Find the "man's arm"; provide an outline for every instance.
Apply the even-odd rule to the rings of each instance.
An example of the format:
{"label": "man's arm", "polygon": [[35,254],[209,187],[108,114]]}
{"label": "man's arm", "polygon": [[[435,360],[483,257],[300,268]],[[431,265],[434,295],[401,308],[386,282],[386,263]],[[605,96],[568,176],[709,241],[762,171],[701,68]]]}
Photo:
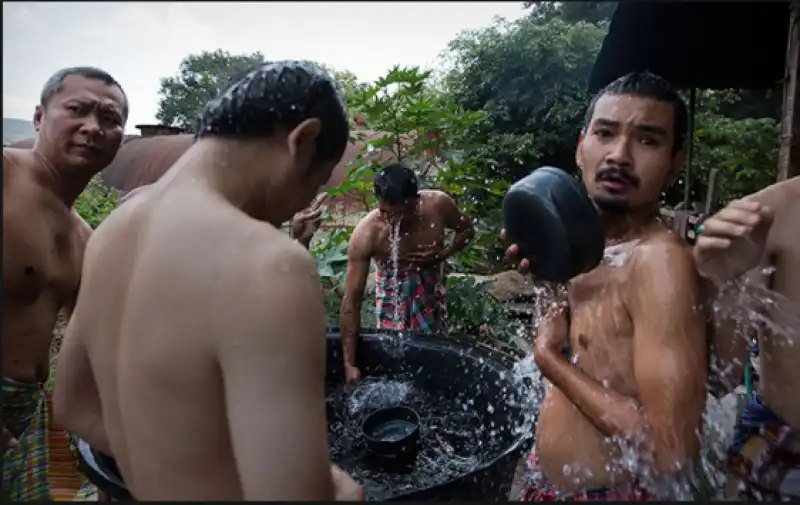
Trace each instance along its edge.
{"label": "man's arm", "polygon": [[446,228],[454,230],[455,234],[450,244],[441,252],[441,259],[445,260],[462,250],[474,236],[475,232],[471,219],[459,209],[453,198],[448,195],[443,193],[439,204]]}
{"label": "man's arm", "polygon": [[365,217],[355,228],[348,245],[348,263],[345,282],[345,291],[340,310],[340,330],[343,348],[344,362],[346,366],[356,366],[355,358],[360,329],[360,314],[372,253],[370,224]]}
{"label": "man's arm", "polygon": [[325,322],[321,286],[315,265],[308,253],[292,242],[290,246],[281,244],[280,251],[273,250],[265,265],[262,256],[260,265],[249,261],[250,281],[235,288],[243,294],[238,304],[229,309],[230,319],[223,322],[217,332],[216,353],[223,381],[230,437],[244,501],[328,501],[334,498],[326,425],[324,381],[326,363]]}
{"label": "man's arm", "polygon": [[654,466],[660,472],[669,474],[689,470],[698,455],[700,444],[699,435],[706,398],[707,356],[705,316],[698,308],[700,300],[700,281],[689,249],[674,243],[642,245],[632,259],[636,262],[632,268],[628,305],[634,326],[634,372],[640,399],[651,435]]}
{"label": "man's arm", "polygon": [[80,318],[76,316],[70,319],[58,356],[55,374],[53,401],[54,419],[60,426],[83,439],[94,448],[108,455],[113,455],[104,423],[99,393],[86,348],[81,336]]}

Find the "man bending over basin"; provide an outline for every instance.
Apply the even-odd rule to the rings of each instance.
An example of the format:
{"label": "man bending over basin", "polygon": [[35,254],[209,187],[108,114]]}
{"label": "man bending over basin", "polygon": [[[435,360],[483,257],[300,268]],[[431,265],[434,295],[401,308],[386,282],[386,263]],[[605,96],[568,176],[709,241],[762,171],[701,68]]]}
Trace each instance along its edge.
{"label": "man bending over basin", "polygon": [[96,449],[113,456],[130,493],[136,500],[332,500],[344,476],[330,464],[324,399],[325,331],[321,286],[315,265],[306,249],[279,230],[280,224],[308,205],[344,153],[349,133],[344,107],[333,80],[319,68],[305,62],[276,62],[252,68],[227,87],[201,111],[195,142],[158,182],[133,196],[102,223],[88,243],[77,304],[66,334],[58,364],[55,400],[57,419]]}
{"label": "man bending over basin", "polygon": [[[729,302],[746,310],[718,311],[712,346],[721,365],[713,383],[722,387],[713,392],[722,395],[726,393],[742,378],[742,366],[748,360],[749,332],[757,329],[761,364],[759,391],[752,397],[739,417],[728,459],[732,473],[726,491],[726,498],[742,498],[748,501],[800,501],[800,347],[800,237],[798,225],[800,221],[800,176],[771,186],[742,200],[733,202],[703,223],[694,252],[699,272],[716,286],[741,278],[746,281],[731,290],[743,289],[747,299],[742,303],[728,297]],[[753,299],[763,301],[753,307]]]}
{"label": "man bending over basin", "polygon": [[[606,237],[606,259],[595,269],[570,281],[567,300],[550,308],[535,338],[535,358],[540,371],[550,381],[538,420],[535,450],[531,455],[523,499],[530,501],[647,501],[650,497],[690,491],[686,482],[699,455],[699,433],[705,401],[706,360],[705,319],[698,310],[700,284],[689,249],[659,221],[657,205],[661,191],[678,177],[683,165],[687,118],[686,104],[669,83],[649,73],[637,73],[621,77],[602,90],[590,103],[575,157],[585,185],[601,215]],[[519,247],[511,245],[508,255],[515,256]],[[568,344],[571,355],[568,360],[562,353]]]}
{"label": "man bending over basin", "polygon": [[[360,311],[371,260],[376,260],[376,313],[378,328],[413,331],[428,334],[446,334],[445,317],[445,293],[442,265],[445,260],[465,247],[475,233],[470,219],[458,207],[454,200],[444,192],[431,190],[419,190],[416,174],[409,168],[399,163],[384,167],[375,177],[374,190],[378,203],[378,209],[372,211],[358,223],[349,241],[345,293],[341,304],[340,323],[346,378],[348,383],[361,377],[356,364],[356,348],[360,326]],[[445,233],[447,229],[455,231],[451,244],[445,247]],[[393,264],[392,250],[395,246],[397,265]],[[397,280],[396,286],[392,283],[396,274]]]}

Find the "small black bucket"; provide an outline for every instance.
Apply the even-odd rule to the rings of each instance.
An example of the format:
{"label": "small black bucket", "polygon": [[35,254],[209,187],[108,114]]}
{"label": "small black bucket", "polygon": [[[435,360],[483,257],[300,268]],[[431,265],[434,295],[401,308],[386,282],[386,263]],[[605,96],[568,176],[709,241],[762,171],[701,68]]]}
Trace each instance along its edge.
{"label": "small black bucket", "polygon": [[384,471],[395,473],[404,473],[412,470],[420,449],[420,431],[419,426],[420,418],[416,411],[407,407],[397,406],[377,410],[366,417],[362,424],[362,433],[366,442],[368,463],[379,468]]}
{"label": "small black bucket", "polygon": [[503,203],[503,220],[509,243],[517,244],[520,249],[520,257],[530,259],[533,278],[554,282],[565,282],[596,267],[602,259],[605,245],[604,233],[599,214],[583,186],[563,170],[546,166],[538,169],[514,184],[505,195]]}

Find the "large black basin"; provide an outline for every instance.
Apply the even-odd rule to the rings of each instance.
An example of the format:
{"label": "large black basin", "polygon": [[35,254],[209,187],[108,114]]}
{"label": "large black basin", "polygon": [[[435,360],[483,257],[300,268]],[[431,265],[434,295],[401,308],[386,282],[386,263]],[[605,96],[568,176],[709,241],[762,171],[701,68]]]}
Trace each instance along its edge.
{"label": "large black basin", "polygon": [[[469,469],[452,471],[444,477],[404,486],[400,489],[379,489],[385,480],[380,474],[372,474],[371,481],[365,482],[367,500],[460,501],[507,501],[518,461],[532,440],[530,398],[529,389],[512,373],[514,358],[487,348],[467,345],[448,338],[423,335],[398,336],[381,330],[381,334],[362,332],[357,353],[357,362],[365,382],[372,380],[403,381],[433,398],[435,402],[450,402],[461,407],[473,416],[475,425],[463,427],[477,434],[469,443],[481,447],[480,455]],[[327,337],[327,364],[326,387],[329,396],[328,411],[329,432],[332,448],[341,446],[344,431],[339,432],[333,427],[342,425],[342,418],[352,414],[342,403],[336,404],[330,399],[335,393],[343,397],[354,392],[342,392],[344,377],[339,331],[330,330]],[[441,441],[440,433],[433,429],[427,433],[424,420],[421,429],[423,444]],[[347,471],[353,461],[337,461],[337,451],[332,449],[332,459]],[[452,447],[458,452],[457,441],[453,441]]]}

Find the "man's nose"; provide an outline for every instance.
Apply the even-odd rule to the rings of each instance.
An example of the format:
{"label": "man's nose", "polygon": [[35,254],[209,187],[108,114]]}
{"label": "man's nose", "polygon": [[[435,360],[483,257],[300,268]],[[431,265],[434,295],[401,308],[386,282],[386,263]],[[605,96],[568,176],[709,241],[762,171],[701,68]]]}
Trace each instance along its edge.
{"label": "man's nose", "polygon": [[620,136],[615,143],[611,146],[611,150],[606,154],[606,162],[608,165],[629,166],[632,164],[631,151],[631,141],[626,137]]}
{"label": "man's nose", "polygon": [[94,114],[90,114],[85,117],[83,123],[82,121],[80,132],[92,136],[101,136],[103,131],[97,118]]}

